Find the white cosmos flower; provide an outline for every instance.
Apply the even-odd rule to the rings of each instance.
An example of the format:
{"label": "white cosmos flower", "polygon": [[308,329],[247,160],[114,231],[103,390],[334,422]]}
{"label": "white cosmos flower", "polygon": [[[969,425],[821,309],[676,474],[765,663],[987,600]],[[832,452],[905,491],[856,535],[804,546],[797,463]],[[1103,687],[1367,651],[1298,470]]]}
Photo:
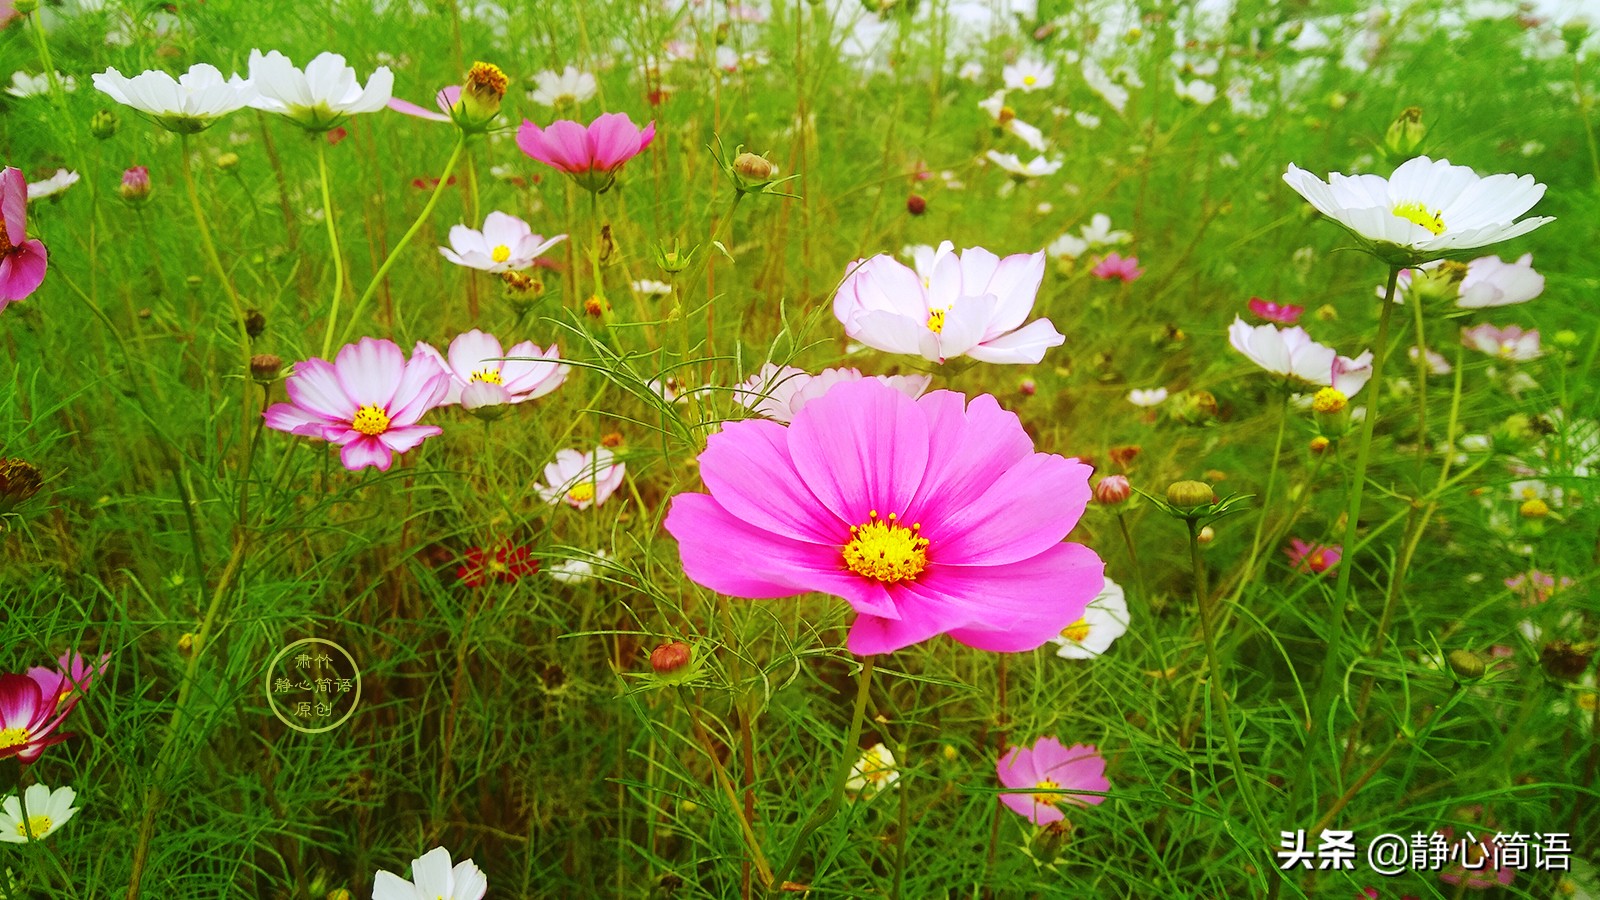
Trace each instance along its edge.
{"label": "white cosmos flower", "polygon": [[575,557],[550,565],[544,569],[551,578],[562,583],[580,583],[594,579],[597,566],[604,569],[611,561],[611,556],[606,550],[596,550],[586,558]]}
{"label": "white cosmos flower", "polygon": [[[15,71],[11,80],[11,86],[6,89],[6,94],[20,98],[49,94],[50,82],[48,75],[44,73],[34,76],[22,71]],[[64,92],[70,93],[75,91],[77,85],[74,77],[57,72],[57,78],[60,82]]]}
{"label": "white cosmos flower", "polygon": [[1517,325],[1509,325],[1502,328],[1484,323],[1469,329],[1463,329],[1461,333],[1463,344],[1469,348],[1508,361],[1526,361],[1538,358],[1541,354],[1540,332],[1536,329],[1526,331]]}
{"label": "white cosmos flower", "polygon": [[561,105],[582,103],[594,97],[597,91],[597,82],[595,76],[568,65],[562,72],[544,71],[535,75],[535,87],[527,93],[531,100],[542,105],[553,107]]}
{"label": "white cosmos flower", "polygon": [[625,472],[625,463],[616,460],[610,449],[603,447],[589,453],[581,453],[574,449],[562,449],[544,469],[545,482],[534,486],[545,502],[553,504],[565,503],[580,511],[602,504],[621,486]]}
{"label": "white cosmos flower", "polygon": [[558,235],[548,239],[534,233],[525,221],[500,211],[487,214],[482,231],[463,225],[453,226],[449,233],[450,247],[438,248],[445,258],[456,264],[493,273],[526,269],[534,265],[536,259],[567,236]]}
{"label": "white cosmos flower", "polygon": [[1115,640],[1127,631],[1130,619],[1124,589],[1107,577],[1100,592],[1086,607],[1083,617],[1064,628],[1060,634],[1050,639],[1057,647],[1057,656],[1066,659],[1091,659],[1103,654]]}
{"label": "white cosmos flower", "polygon": [[1060,160],[1048,160],[1041,155],[1026,163],[1022,162],[1017,155],[1009,153],[1000,153],[994,150],[988,150],[986,156],[989,160],[1010,174],[1022,178],[1033,178],[1051,175],[1058,171],[1063,165]]}
{"label": "white cosmos flower", "polygon": [[61,167],[53,175],[48,178],[28,183],[26,197],[27,201],[32,201],[47,198],[61,193],[80,180],[79,174]]}
{"label": "white cosmos flower", "polygon": [[639,294],[649,296],[663,296],[671,293],[672,288],[669,283],[646,279],[641,279],[631,283],[632,290]]}
{"label": "white cosmos flower", "polygon": [[1162,387],[1151,389],[1133,389],[1128,396],[1129,402],[1136,406],[1143,407],[1151,407],[1159,405],[1168,398],[1168,390]]}
{"label": "white cosmos flower", "polygon": [[1199,79],[1187,82],[1179,78],[1175,78],[1175,92],[1180,99],[1195,103],[1200,106],[1208,106],[1217,98],[1217,88],[1209,82]]}
{"label": "white cosmos flower", "polygon": [[1003,79],[1007,88],[1029,92],[1046,89],[1055,84],[1054,68],[1038,60],[1025,58],[1018,60],[1015,64],[1004,66],[1002,72]]}
{"label": "white cosmos flower", "polygon": [[950,241],[942,242],[922,276],[885,254],[851,264],[834,301],[834,311],[849,337],[876,349],[919,356],[938,363],[960,356],[993,363],[1038,363],[1048,349],[1065,342],[1048,318],[1024,324],[1033,307],[1044,272],[1045,252],[1012,255],[1002,259],[984,248],[971,248],[956,254]]}
{"label": "white cosmos flower", "polygon": [[1281,329],[1269,323],[1252,327],[1237,316],[1229,329],[1230,345],[1268,372],[1294,378],[1312,385],[1333,387],[1352,398],[1371,378],[1372,352],[1368,351],[1353,359],[1339,356],[1334,349],[1316,342],[1299,326]]}
{"label": "white cosmos flower", "polygon": [[461,403],[463,391],[472,384],[486,384],[500,387],[506,396],[502,402],[516,404],[547,395],[564,383],[571,367],[561,362],[558,348],[553,344],[545,351],[530,341],[520,342],[505,351],[499,339],[476,329],[455,337],[445,355],[427,343],[418,342],[413,353],[429,356],[450,376],[450,383],[441,405]]}
{"label": "white cosmos flower", "polygon": [[133,109],[167,130],[182,133],[196,133],[209,127],[221,117],[249,105],[255,97],[255,86],[236,74],[225,80],[218,69],[202,62],[176,78],[163,71],[151,70],[129,78],[113,67],[92,76],[94,87],[117,102]]}
{"label": "white cosmos flower", "polygon": [[35,783],[27,788],[23,796],[26,801],[27,820],[24,824],[22,804],[16,795],[7,796],[0,804],[0,842],[13,843],[27,843],[30,832],[35,840],[47,837],[73,817],[78,810],[72,806],[76,793],[71,787],[63,787],[53,790],[41,784]]}
{"label": "white cosmos flower", "polygon": [[1545,277],[1533,269],[1531,263],[1532,253],[1526,253],[1514,263],[1508,263],[1495,255],[1480,257],[1469,262],[1467,272],[1460,284],[1457,305],[1463,308],[1483,308],[1503,306],[1526,302],[1540,296],[1545,286]]}
{"label": "white cosmos flower", "polygon": [[1085,58],[1082,64],[1082,74],[1088,85],[1097,93],[1119,114],[1124,111],[1129,98],[1128,90],[1114,81],[1093,59]]}
{"label": "white cosmos flower", "polygon": [[1517,220],[1541,199],[1546,187],[1529,175],[1498,174],[1480,178],[1471,168],[1419,156],[1400,165],[1391,176],[1330,174],[1328,183],[1290,163],[1283,179],[1324,215],[1334,220],[1363,242],[1369,251],[1391,265],[1405,266],[1458,255],[1531,232],[1554,218],[1541,216]]}
{"label": "white cosmos flower", "polygon": [[376,112],[384,108],[392,97],[393,75],[388,67],[381,66],[374,70],[365,87],[359,84],[356,71],[348,65],[343,55],[327,52],[318,55],[302,70],[295,67],[290,59],[275,50],[264,55],[254,48],[249,59],[250,78],[259,94],[250,105],[263,111],[284,115],[308,130],[325,131],[340,125],[351,115]]}
{"label": "white cosmos flower", "polygon": [[984,70],[982,65],[974,61],[967,61],[960,66],[957,75],[961,79],[973,82],[978,82],[983,78]]}
{"label": "white cosmos flower", "polygon": [[1012,110],[1005,105],[1005,90],[1000,90],[977,104],[995,120],[997,127],[1019,138],[1035,151],[1042,152],[1046,149],[1047,143],[1040,129],[1017,118]]}
{"label": "white cosmos flower", "polygon": [[438,847],[413,860],[411,870],[413,881],[408,881],[388,871],[379,871],[374,880],[372,900],[482,900],[487,891],[487,879],[470,858],[452,867],[450,854],[444,847]]}
{"label": "white cosmos flower", "polygon": [[861,752],[860,757],[853,765],[845,787],[849,800],[869,798],[895,785],[899,777],[896,761],[891,751],[881,742]]}
{"label": "white cosmos flower", "polygon": [[[779,367],[768,362],[755,374],[734,388],[733,395],[736,402],[769,419],[787,424],[808,403],[822,396],[836,384],[868,378],[857,369],[843,367],[826,369],[814,376],[801,369],[790,366]],[[873,377],[914,399],[923,395],[931,381],[931,375],[878,375]]]}

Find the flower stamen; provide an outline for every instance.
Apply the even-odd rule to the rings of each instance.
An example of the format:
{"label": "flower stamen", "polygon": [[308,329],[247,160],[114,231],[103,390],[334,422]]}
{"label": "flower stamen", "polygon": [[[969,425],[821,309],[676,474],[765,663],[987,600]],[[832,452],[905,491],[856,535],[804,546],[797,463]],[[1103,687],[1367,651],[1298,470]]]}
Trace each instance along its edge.
{"label": "flower stamen", "polygon": [[28,742],[29,733],[26,729],[18,727],[0,729],[0,750],[23,745]]}
{"label": "flower stamen", "polygon": [[890,513],[886,520],[879,520],[877,510],[871,510],[868,523],[851,527],[853,538],[842,550],[843,560],[848,569],[860,575],[887,584],[913,580],[924,571],[928,563],[927,552],[929,541],[920,536],[920,522],[909,527],[899,524],[895,513]]}
{"label": "flower stamen", "polygon": [[1089,624],[1085,618],[1079,618],[1061,631],[1060,635],[1065,640],[1080,644],[1087,640],[1091,629]]}
{"label": "flower stamen", "polygon": [[1417,201],[1410,201],[1398,204],[1393,208],[1392,213],[1396,216],[1424,228],[1434,235],[1438,235],[1447,229],[1442,218],[1442,210],[1429,211],[1425,205]]}
{"label": "flower stamen", "polygon": [[391,422],[390,417],[385,410],[376,405],[368,404],[359,408],[352,420],[351,425],[352,429],[364,435],[375,437],[384,433],[389,429]]}
{"label": "flower stamen", "polygon": [[1059,790],[1061,786],[1057,781],[1045,779],[1034,784],[1035,792],[1031,795],[1036,803],[1046,806],[1056,806],[1064,800],[1065,794]]}

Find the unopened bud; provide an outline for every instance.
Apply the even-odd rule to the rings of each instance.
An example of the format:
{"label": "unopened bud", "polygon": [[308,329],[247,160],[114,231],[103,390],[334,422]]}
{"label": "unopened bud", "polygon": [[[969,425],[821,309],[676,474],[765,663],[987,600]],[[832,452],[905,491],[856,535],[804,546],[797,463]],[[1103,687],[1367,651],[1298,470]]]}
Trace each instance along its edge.
{"label": "unopened bud", "polygon": [[1037,390],[1036,382],[1030,378],[1024,378],[1019,382],[1018,389],[1019,393],[1025,396],[1033,396]]}
{"label": "unopened bud", "polygon": [[658,646],[651,652],[649,660],[652,668],[658,675],[668,675],[679,671],[690,663],[692,655],[692,651],[689,645],[681,641],[671,641]]}
{"label": "unopened bud", "polygon": [[115,135],[119,126],[119,121],[115,114],[110,109],[100,109],[91,117],[90,128],[92,136],[99,140],[106,140]]}
{"label": "unopened bud", "polygon": [[1560,32],[1568,53],[1576,55],[1578,50],[1588,37],[1591,30],[1591,24],[1588,19],[1580,16],[1570,19],[1561,26]]}
{"label": "unopened bud", "polygon": [[221,170],[225,172],[230,172],[236,169],[240,163],[240,158],[238,154],[233,152],[227,152],[219,155],[215,162],[216,166]]}
{"label": "unopened bud", "polygon": [[1550,508],[1544,499],[1533,497],[1523,501],[1519,508],[1519,515],[1525,519],[1542,519],[1550,515]]}
{"label": "unopened bud", "polygon": [[143,205],[148,199],[151,192],[151,183],[148,168],[144,166],[134,166],[125,170],[119,189],[119,193],[123,200],[131,205],[138,206]]}
{"label": "unopened bud", "polygon": [[654,254],[657,265],[664,272],[670,275],[679,273],[685,270],[690,266],[694,252],[694,248],[684,251],[675,244],[671,251],[662,246],[657,247]]}
{"label": "unopened bud", "polygon": [[42,487],[42,477],[40,471],[32,464],[23,460],[0,457],[0,513],[8,512],[24,501],[36,495]]}
{"label": "unopened bud", "polygon": [[267,321],[263,313],[258,310],[251,309],[245,313],[245,327],[247,335],[252,339],[258,338],[266,329]]}
{"label": "unopened bud", "polygon": [[1074,827],[1070,821],[1062,819],[1041,827],[1032,839],[1031,849],[1034,860],[1047,864],[1056,861],[1071,839]]}
{"label": "unopened bud", "polygon": [[1331,443],[1330,439],[1321,435],[1312,438],[1309,444],[1310,451],[1315,454],[1320,454],[1326,451]]}
{"label": "unopened bud", "polygon": [[348,889],[339,888],[329,891],[326,895],[325,900],[353,900],[353,896]]}
{"label": "unopened bud", "polygon": [[1213,503],[1214,492],[1210,485],[1200,481],[1186,480],[1176,482],[1170,485],[1167,491],[1167,501],[1175,507],[1182,509],[1193,509]]}
{"label": "unopened bud", "polygon": [[15,12],[21,15],[27,15],[36,11],[39,4],[38,0],[15,0],[12,6]]}
{"label": "unopened bud", "polygon": [[913,194],[908,197],[906,205],[908,213],[914,216],[920,216],[925,213],[927,205],[926,199],[920,195]]}
{"label": "unopened bud", "polygon": [[592,318],[598,319],[603,317],[607,309],[607,305],[602,297],[598,295],[591,295],[585,302],[584,307],[585,313]]}
{"label": "unopened bud", "polygon": [[192,654],[196,638],[193,633],[186,632],[178,638],[177,648],[180,653],[186,656]]}
{"label": "unopened bud", "polygon": [[1447,662],[1454,673],[1459,677],[1466,680],[1472,680],[1482,677],[1486,670],[1486,663],[1480,655],[1468,650],[1458,649],[1449,652],[1446,658]]}
{"label": "unopened bud", "polygon": [[1314,315],[1319,321],[1326,322],[1331,322],[1337,320],[1338,316],[1337,309],[1330,304],[1324,304],[1315,310]]}
{"label": "unopened bud", "polygon": [[602,446],[609,448],[614,448],[620,446],[624,440],[621,432],[611,432],[604,435],[601,439]]}
{"label": "unopened bud", "polygon": [[1204,526],[1196,533],[1196,541],[1202,545],[1207,545],[1211,543],[1215,540],[1215,530],[1210,526]]}
{"label": "unopened bud", "polygon": [[[1093,493],[1094,500],[1101,505],[1112,506],[1121,505],[1130,499],[1132,491],[1129,479],[1123,475],[1111,475],[1103,478],[1095,485]],[[1207,499],[1209,503],[1209,488]]]}
{"label": "unopened bud", "polygon": [[1581,342],[1581,338],[1577,332],[1571,329],[1562,329],[1553,334],[1552,341],[1555,345],[1564,349],[1573,349],[1579,346]]}
{"label": "unopened bud", "polygon": [[281,370],[283,363],[281,357],[271,354],[258,354],[251,357],[250,362],[250,369],[252,377],[257,381],[265,384],[276,380]]}
{"label": "unopened bud", "polygon": [[1394,159],[1408,159],[1415,156],[1427,133],[1427,128],[1422,122],[1422,110],[1415,106],[1406,108],[1389,127],[1385,136],[1384,149]]}
{"label": "unopened bud", "polygon": [[734,172],[741,178],[749,182],[755,183],[769,181],[777,171],[776,165],[762,156],[747,152],[742,152],[736,157],[733,163]]}
{"label": "unopened bud", "polygon": [[489,63],[478,61],[470,69],[458,100],[451,110],[452,120],[466,132],[481,132],[499,115],[502,102],[508,87],[508,78],[499,67]]}

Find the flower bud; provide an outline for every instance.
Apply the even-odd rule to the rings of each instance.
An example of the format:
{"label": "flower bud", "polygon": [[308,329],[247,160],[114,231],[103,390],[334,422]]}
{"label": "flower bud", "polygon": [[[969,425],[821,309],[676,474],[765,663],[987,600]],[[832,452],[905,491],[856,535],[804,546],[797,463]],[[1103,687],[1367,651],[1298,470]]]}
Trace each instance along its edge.
{"label": "flower bud", "polygon": [[1550,515],[1550,510],[1546,501],[1538,497],[1532,497],[1523,501],[1519,508],[1519,515],[1524,519],[1543,519]]}
{"label": "flower bud", "polygon": [[657,646],[650,654],[649,662],[652,668],[658,675],[666,675],[675,673],[687,666],[692,659],[692,651],[689,645],[681,641],[671,641]]}
{"label": "flower bud", "polygon": [[1126,502],[1130,499],[1132,491],[1129,479],[1123,475],[1110,475],[1101,479],[1094,487],[1093,496],[1095,502],[1107,506],[1117,506]]}
{"label": "flower bud", "polygon": [[776,165],[762,156],[747,152],[743,152],[737,155],[733,163],[733,169],[738,176],[748,182],[756,183],[770,180],[777,170]]}
{"label": "flower bud", "polygon": [[258,338],[265,331],[267,323],[265,316],[259,310],[251,309],[245,313],[245,327],[247,335],[252,339]]}
{"label": "flower bud", "polygon": [[1172,483],[1167,490],[1167,502],[1181,509],[1193,509],[1213,503],[1214,493],[1210,485],[1199,481],[1185,480]]}
{"label": "flower bud", "polygon": [[1202,545],[1207,545],[1211,543],[1215,540],[1215,531],[1210,525],[1202,527],[1197,533],[1196,538],[1197,542]]}
{"label": "flower bud", "polygon": [[1338,439],[1348,433],[1351,426],[1351,415],[1347,395],[1333,387],[1323,387],[1313,396],[1312,409],[1322,436]]}
{"label": "flower bud", "polygon": [[1030,849],[1034,859],[1041,863],[1047,864],[1055,862],[1070,841],[1074,828],[1071,822],[1065,819],[1054,822],[1040,827],[1032,839]]}
{"label": "flower bud", "polygon": [[119,126],[119,121],[115,114],[110,109],[100,109],[91,117],[90,128],[92,136],[99,140],[105,140],[115,135]]}
{"label": "flower bud", "polygon": [[1415,156],[1427,133],[1427,128],[1422,122],[1422,112],[1420,108],[1412,106],[1405,109],[1389,127],[1385,135],[1384,148],[1392,159],[1401,160]]}
{"label": "flower bud", "polygon": [[353,900],[353,896],[348,889],[338,888],[329,891],[325,896],[325,900]]}
{"label": "flower bud", "polygon": [[38,0],[15,0],[12,6],[16,13],[22,15],[27,15],[36,11],[39,5]]}
{"label": "flower bud", "polygon": [[1591,24],[1588,19],[1579,16],[1570,19],[1560,27],[1560,32],[1568,53],[1573,55],[1577,54],[1578,50],[1588,37],[1591,30]]}
{"label": "flower bud", "polygon": [[1185,393],[1173,410],[1174,417],[1185,424],[1194,425],[1203,425],[1215,418],[1219,410],[1216,399],[1210,392],[1202,390],[1192,390]]}
{"label": "flower bud", "polygon": [[679,273],[685,270],[690,266],[695,251],[692,247],[689,251],[682,250],[675,244],[671,251],[666,250],[664,246],[657,246],[654,254],[656,263],[661,270],[670,275]]}
{"label": "flower bud", "polygon": [[193,633],[185,632],[180,637],[176,646],[181,655],[189,656],[193,651],[196,638]]}
{"label": "flower bud", "polygon": [[281,370],[283,363],[281,357],[271,354],[258,354],[251,357],[250,362],[251,375],[257,382],[265,384],[276,380]]}
{"label": "flower bud", "polygon": [[600,295],[591,295],[585,302],[584,306],[585,314],[592,318],[600,319],[604,316],[609,306]]}
{"label": "flower bud", "polygon": [[1552,338],[1553,344],[1564,349],[1574,349],[1581,344],[1581,339],[1578,333],[1571,329],[1561,329],[1554,334]]}
{"label": "flower bud", "polygon": [[0,457],[0,513],[7,513],[24,501],[36,495],[42,487],[42,475],[35,466],[23,460]]}
{"label": "flower bud", "polygon": [[151,191],[151,183],[148,168],[144,166],[134,166],[125,170],[119,190],[120,195],[124,201],[134,206],[141,206],[147,201]]}
{"label": "flower bud", "polygon": [[1458,649],[1448,652],[1446,659],[1448,665],[1457,676],[1465,680],[1472,680],[1482,677],[1486,670],[1486,663],[1480,655],[1468,650]]}
{"label": "flower bud", "polygon": [[604,435],[601,440],[601,445],[608,448],[615,448],[621,445],[624,441],[623,436],[620,432],[611,432]]}
{"label": "flower bud", "polygon": [[1331,443],[1330,439],[1322,435],[1318,435],[1309,441],[1309,449],[1314,454],[1320,454],[1326,451]]}
{"label": "flower bud", "polygon": [[1036,382],[1030,378],[1024,378],[1019,382],[1018,389],[1019,393],[1025,396],[1031,396],[1035,395],[1037,388]]}
{"label": "flower bud", "polygon": [[238,154],[233,152],[227,152],[219,155],[215,161],[216,166],[223,172],[232,172],[240,165],[240,158]]}
{"label": "flower bud", "polygon": [[927,204],[925,198],[917,194],[913,194],[908,197],[906,206],[908,213],[914,216],[920,216],[925,213]]}
{"label": "flower bud", "polygon": [[1593,643],[1575,644],[1566,640],[1555,640],[1548,643],[1541,649],[1540,664],[1553,679],[1568,681],[1577,679],[1587,671],[1596,648]]}
{"label": "flower bud", "polygon": [[508,78],[499,67],[489,63],[476,61],[470,69],[458,100],[451,110],[452,120],[466,132],[482,132],[500,114],[502,102],[508,88]]}

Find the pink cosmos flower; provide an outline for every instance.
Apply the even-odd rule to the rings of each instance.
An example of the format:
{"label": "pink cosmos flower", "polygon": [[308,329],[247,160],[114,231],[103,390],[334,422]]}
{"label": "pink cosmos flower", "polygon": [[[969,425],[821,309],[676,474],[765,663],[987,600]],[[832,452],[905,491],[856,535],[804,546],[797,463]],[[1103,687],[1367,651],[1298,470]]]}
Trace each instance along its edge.
{"label": "pink cosmos flower", "polygon": [[111,657],[110,653],[103,654],[95,665],[90,666],[82,655],[73,649],[58,659],[59,670],[53,670],[42,666],[30,668],[25,674],[39,684],[46,698],[54,696],[59,703],[75,704],[96,678],[104,673]]}
{"label": "pink cosmos flower", "polygon": [[1558,584],[1553,575],[1539,570],[1534,570],[1526,573],[1520,573],[1504,580],[1504,585],[1521,598],[1521,606],[1525,607],[1534,606],[1548,601],[1552,595],[1573,585],[1576,581],[1568,576],[1563,576]]}
{"label": "pink cosmos flower", "polygon": [[617,461],[611,450],[603,447],[589,453],[581,453],[574,449],[564,449],[558,452],[554,460],[544,468],[545,483],[534,486],[545,502],[553,504],[563,503],[580,510],[603,504],[622,484],[626,469],[625,462]]}
{"label": "pink cosmos flower", "polygon": [[[868,377],[856,369],[843,367],[826,369],[814,376],[794,366],[779,367],[768,362],[754,375],[734,388],[733,395],[736,402],[767,418],[787,424],[808,403],[823,395],[835,385],[848,381],[857,381]],[[871,376],[914,399],[925,393],[931,381],[931,375]]]}
{"label": "pink cosmos flower", "polygon": [[41,241],[26,237],[27,182],[21,170],[14,167],[6,167],[0,174],[0,312],[11,302],[27,298],[41,285],[47,267],[47,250]]}
{"label": "pink cosmos flower", "polygon": [[620,167],[648,147],[655,137],[655,124],[653,120],[642,130],[624,113],[607,113],[599,116],[588,126],[569,120],[559,120],[544,129],[525,119],[517,132],[516,143],[526,155],[568,174],[582,187],[600,194],[610,188]]}
{"label": "pink cosmos flower", "polygon": [[487,214],[481,231],[459,224],[452,227],[449,233],[450,247],[439,247],[441,254],[452,263],[493,273],[526,269],[534,266],[540,256],[567,237],[564,233],[547,239],[541,235],[533,233],[528,223],[519,218],[500,211],[494,211]]}
{"label": "pink cosmos flower", "polygon": [[1281,304],[1253,296],[1248,302],[1248,309],[1256,316],[1266,321],[1284,325],[1294,325],[1304,313],[1306,307],[1290,304]]}
{"label": "pink cosmos flower", "polygon": [[1281,329],[1269,324],[1252,327],[1236,316],[1229,329],[1230,345],[1268,372],[1289,377],[1311,384],[1335,388],[1349,397],[1354,396],[1371,378],[1372,354],[1369,350],[1353,359],[1339,356],[1334,349],[1316,342],[1299,326]]}
{"label": "pink cosmos flower", "polygon": [[1467,889],[1478,890],[1507,886],[1513,882],[1516,870],[1511,864],[1509,856],[1503,858],[1495,835],[1485,830],[1481,838],[1469,832],[1461,839],[1454,838],[1454,827],[1446,826],[1439,830],[1449,847],[1456,851],[1449,856],[1452,863],[1439,873],[1440,880],[1453,885],[1465,885]]}
{"label": "pink cosmos flower", "polygon": [[327,441],[341,447],[341,463],[353,473],[372,465],[387,472],[395,454],[407,452],[443,430],[435,426],[416,424],[422,415],[439,404],[449,390],[450,376],[429,354],[414,354],[409,362],[394,342],[367,337],[341,348],[333,364],[316,357],[297,363],[285,386],[291,402],[273,404],[264,414],[268,428]]}
{"label": "pink cosmos flower", "polygon": [[1137,256],[1122,257],[1118,252],[1111,252],[1103,257],[1091,270],[1090,274],[1097,278],[1104,280],[1119,279],[1125,283],[1134,281],[1142,275],[1144,270],[1138,267],[1138,260]]}
{"label": "pink cosmos flower", "polygon": [[1303,572],[1308,571],[1314,574],[1322,574],[1333,568],[1342,559],[1342,547],[1337,545],[1309,544],[1297,538],[1291,538],[1289,547],[1285,548],[1291,569]]}
{"label": "pink cosmos flower", "polygon": [[61,675],[36,668],[26,675],[0,674],[0,760],[15,756],[25,763],[30,763],[37,759],[47,747],[67,740],[72,735],[58,732],[58,728],[77,702],[77,695],[61,690]]}
{"label": "pink cosmos flower", "polygon": [[945,390],[914,399],[874,378],[839,384],[798,411],[790,426],[754,419],[727,423],[699,456],[699,470],[709,492],[675,495],[664,526],[679,541],[682,564],[692,581],[723,594],[754,599],[787,597],[814,591],[845,598],[857,613],[846,644],[851,653],[890,653],[942,633],[978,649],[1014,653],[1037,648],[1081,617],[1104,583],[1103,564],[1090,548],[1063,541],[1088,505],[1090,468],[1074,459],[1036,452],[1019,419],[987,394],[973,399]]}
{"label": "pink cosmos flower", "polygon": [[1525,331],[1519,326],[1511,325],[1501,328],[1485,323],[1461,332],[1463,344],[1469,348],[1508,361],[1526,361],[1538,358],[1541,354],[1540,334],[1537,329]]}
{"label": "pink cosmos flower", "polygon": [[1066,818],[1060,807],[1068,804],[1080,806],[1099,805],[1107,798],[1099,795],[1110,790],[1110,785],[1105,776],[1106,761],[1094,745],[1077,744],[1067,747],[1054,737],[1041,737],[1030,747],[1014,746],[999,759],[997,766],[998,779],[1004,787],[1031,791],[1027,793],[1001,793],[998,798],[1010,809],[1037,825],[1048,825]]}
{"label": "pink cosmos flower", "polygon": [[1065,339],[1046,318],[1023,325],[1034,305],[1045,268],[1045,253],[1018,254],[1002,258],[980,247],[954,252],[952,243],[946,240],[930,255],[919,254],[917,270],[885,254],[851,264],[834,300],[834,312],[849,337],[877,350],[915,355],[939,363],[961,356],[992,363],[1038,364],[1048,349],[1063,344]]}
{"label": "pink cosmos flower", "polygon": [[[1441,354],[1430,349],[1425,349],[1426,366],[1431,375],[1449,375],[1453,370],[1451,363]],[[1419,349],[1416,345],[1408,349],[1408,357],[1414,365],[1417,361],[1419,356]]]}
{"label": "pink cosmos flower", "polygon": [[563,384],[571,368],[561,362],[558,348],[552,344],[547,352],[531,342],[522,342],[505,351],[497,338],[476,329],[455,337],[448,349],[448,358],[430,345],[418,341],[412,356],[429,356],[449,375],[449,386],[439,405],[454,405],[462,402],[462,392],[472,384],[487,385],[500,403],[517,404],[549,394]]}
{"label": "pink cosmos flower", "polygon": [[1477,258],[1468,263],[1467,272],[1460,284],[1457,305],[1464,308],[1483,308],[1503,306],[1526,302],[1540,296],[1545,286],[1545,277],[1531,267],[1531,252],[1519,258],[1515,263],[1508,263],[1494,255]]}
{"label": "pink cosmos flower", "polygon": [[452,121],[451,112],[459,100],[463,88],[458,85],[452,85],[439,90],[435,96],[435,104],[441,112],[433,112],[419,105],[397,98],[391,98],[387,103],[388,108],[403,114],[432,121],[445,122]]}

